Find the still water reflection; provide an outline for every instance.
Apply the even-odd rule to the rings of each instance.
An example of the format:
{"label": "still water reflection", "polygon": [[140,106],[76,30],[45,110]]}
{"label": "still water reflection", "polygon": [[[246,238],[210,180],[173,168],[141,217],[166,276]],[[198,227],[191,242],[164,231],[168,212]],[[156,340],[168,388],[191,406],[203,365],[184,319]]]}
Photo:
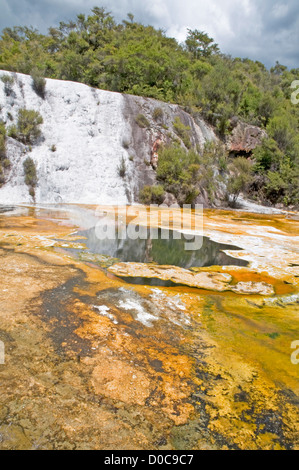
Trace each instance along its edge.
{"label": "still water reflection", "polygon": [[[240,248],[230,245],[219,244],[206,237],[199,237],[187,238],[182,234],[175,232],[162,229],[157,230],[158,237],[152,238],[150,229],[147,229],[145,239],[141,239],[133,240],[129,238],[122,240],[116,236],[115,239],[110,239],[98,240],[96,229],[92,228],[78,233],[82,238],[81,242],[85,244],[90,253],[103,255],[118,259],[124,262],[129,262],[148,263],[152,262],[162,265],[172,265],[188,269],[192,267],[205,267],[215,265],[225,266],[225,265],[248,266],[246,261],[234,258],[224,253],[224,250],[240,250]],[[190,248],[191,244],[202,247],[200,249],[186,250],[186,247]]]}

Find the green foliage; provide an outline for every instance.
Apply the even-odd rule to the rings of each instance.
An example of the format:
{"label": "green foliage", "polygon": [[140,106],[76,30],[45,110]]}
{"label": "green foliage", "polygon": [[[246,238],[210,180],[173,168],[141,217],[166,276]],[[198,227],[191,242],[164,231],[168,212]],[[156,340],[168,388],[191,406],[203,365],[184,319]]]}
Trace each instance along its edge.
{"label": "green foliage", "polygon": [[23,163],[24,172],[25,178],[25,183],[29,188],[29,193],[31,197],[35,198],[35,188],[37,185],[38,180],[37,177],[37,173],[35,164],[32,158],[31,157],[27,157],[27,158]]}
{"label": "green foliage", "polygon": [[10,160],[7,158],[6,151],[6,128],[4,124],[5,123],[0,122],[0,187],[4,185],[5,183],[5,170],[8,170],[11,166]]}
{"label": "green foliage", "polygon": [[118,173],[118,175],[122,178],[123,178],[127,175],[126,174],[127,169],[124,157],[122,157],[120,161],[120,164],[119,164],[117,169]]}
{"label": "green foliage", "polygon": [[241,192],[245,191],[252,178],[252,163],[244,157],[238,157],[231,162],[229,166],[230,176],[227,187],[228,192],[231,197],[232,195],[232,204],[235,205],[239,196]]}
{"label": "green foliage", "polygon": [[8,84],[12,86],[14,83],[14,78],[10,75],[6,74],[1,77],[1,81],[5,84]]}
{"label": "green foliage", "polygon": [[8,136],[14,139],[17,139],[18,137],[18,131],[16,125],[13,125],[9,127],[7,132]]}
{"label": "green foliage", "polygon": [[180,137],[184,144],[189,150],[191,147],[190,133],[191,129],[189,126],[185,126],[182,122],[180,118],[177,116],[174,121],[173,124],[174,130],[179,137]]}
{"label": "green foliage", "polygon": [[157,179],[162,185],[165,191],[169,192],[174,195],[181,206],[184,204],[193,204],[203,188],[206,190],[211,201],[213,202],[219,182],[222,181],[221,174],[227,167],[227,154],[224,145],[212,142],[207,142],[203,151],[199,153],[194,150],[186,150],[180,146],[176,145],[162,148],[159,153],[157,172]]}
{"label": "green foliage", "polygon": [[261,100],[262,96],[259,88],[251,83],[248,83],[246,91],[244,91],[239,105],[240,114],[243,118],[252,122],[254,121],[254,117],[259,114],[259,109],[261,105]]}
{"label": "green foliage", "polygon": [[6,129],[4,124],[2,123],[0,123],[0,161],[5,158],[6,158]]}
{"label": "green foliage", "polygon": [[4,84],[4,91],[6,95],[6,96],[10,96],[12,94],[13,90],[14,78],[11,76],[7,74],[1,77],[1,80]]}
{"label": "green foliage", "polygon": [[13,137],[13,136],[23,143],[28,145],[30,144],[34,144],[36,140],[40,137],[41,133],[40,126],[43,122],[43,119],[39,112],[32,110],[23,109],[19,109],[17,127],[12,126],[10,129],[10,136]]}
{"label": "green foliage", "polygon": [[150,126],[150,124],[146,117],[142,114],[138,114],[135,119],[135,120],[139,127],[144,128],[149,128]]}
{"label": "green foliage", "polygon": [[8,158],[4,158],[1,163],[4,170],[11,168],[11,163],[9,159]]}
{"label": "green foliage", "polygon": [[294,166],[288,158],[285,159],[280,161],[280,166],[278,171],[269,171],[267,175],[266,195],[269,200],[273,203],[277,203],[279,202],[288,205],[292,204],[299,205],[299,170],[298,166]]}
{"label": "green foliage", "polygon": [[[189,112],[203,116],[217,131],[222,138],[231,131],[230,120],[234,117],[266,129],[270,140],[254,152],[254,179],[264,180],[263,197],[273,200],[297,201],[298,186],[290,188],[285,175],[289,173],[291,185],[297,185],[296,170],[299,166],[299,107],[291,104],[291,83],[298,78],[298,69],[290,70],[278,62],[270,71],[260,62],[247,59],[233,58],[220,53],[218,46],[208,34],[199,30],[189,30],[185,44],[179,44],[175,39],[167,37],[164,31],[136,22],[132,14],[119,24],[105,8],[94,7],[89,15],[79,14],[74,21],[60,23],[58,27],[51,27],[48,34],[41,34],[33,28],[17,27],[4,29],[0,38],[0,69],[28,74],[32,73],[33,85],[37,93],[44,97],[44,77],[76,81],[107,90],[140,95],[179,104]],[[39,134],[39,124],[35,125],[36,132],[30,132],[30,126],[19,124],[8,129],[8,134],[27,144],[32,144]],[[178,118],[174,123],[174,130],[187,148],[191,150],[190,131]],[[204,165],[200,163],[201,175],[205,173],[204,179],[211,179],[209,193],[214,193],[215,171],[209,163],[203,172]],[[7,96],[13,94],[13,77],[5,74],[2,78]],[[225,156],[216,160],[216,167],[221,173],[226,171],[227,162]],[[153,117],[164,129],[162,110],[158,106],[153,113]],[[151,125],[145,116],[141,115],[135,119],[142,128],[147,128]],[[188,175],[184,184],[192,187],[192,175]],[[279,181],[282,187],[278,192]],[[183,194],[188,194],[185,187]]]}
{"label": "green foliage", "polygon": [[0,165],[0,189],[5,183],[5,178],[3,169],[1,163]]}
{"label": "green foliage", "polygon": [[271,137],[276,141],[278,146],[281,151],[286,151],[290,150],[295,143],[297,136],[298,129],[297,128],[298,124],[293,116],[289,116],[287,113],[283,112],[278,115],[274,116],[269,122],[267,127],[267,131],[270,137]]}
{"label": "green foliage", "polygon": [[201,172],[200,170],[201,175],[200,186],[207,191],[210,201],[213,202],[215,198],[215,194],[217,190],[219,183],[223,183],[224,179],[222,175],[227,171],[228,167],[228,159],[227,152],[223,144],[211,141],[206,143],[204,149],[200,158]]}
{"label": "green foliage", "polygon": [[161,107],[156,107],[153,112],[153,119],[156,121],[161,121],[163,118],[163,111]]}
{"label": "green foliage", "polygon": [[39,96],[43,99],[45,98],[46,88],[46,81],[43,75],[39,69],[35,68],[32,72],[31,74],[32,82],[32,86],[34,90],[37,94]]}
{"label": "green foliage", "polygon": [[141,203],[146,205],[155,204],[161,205],[163,202],[165,198],[165,192],[163,186],[159,185],[155,186],[144,186],[144,188],[140,191],[139,198]]}
{"label": "green foliage", "polygon": [[218,45],[214,41],[214,39],[210,38],[207,34],[201,31],[188,29],[188,35],[186,41],[186,46],[187,50],[191,53],[194,59],[198,59],[202,57],[206,58],[210,56],[219,52]]}
{"label": "green foliage", "polygon": [[199,165],[199,155],[195,152],[193,150],[187,151],[177,145],[172,147],[164,147],[159,153],[159,157],[157,171],[157,180],[161,183],[166,191],[172,193],[176,198],[180,205],[187,204],[192,204],[200,192],[198,188],[200,166]]}
{"label": "green foliage", "polygon": [[262,174],[268,171],[268,170],[277,168],[279,166],[279,162],[283,155],[274,139],[267,138],[262,141],[264,142],[254,150],[253,155],[255,162],[254,169],[256,173]]}

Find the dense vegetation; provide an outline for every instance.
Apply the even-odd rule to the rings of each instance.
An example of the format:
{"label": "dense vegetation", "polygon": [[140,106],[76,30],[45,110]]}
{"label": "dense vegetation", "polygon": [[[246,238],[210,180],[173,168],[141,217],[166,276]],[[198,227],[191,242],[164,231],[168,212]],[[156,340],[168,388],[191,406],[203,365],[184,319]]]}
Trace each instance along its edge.
{"label": "dense vegetation", "polygon": [[[47,36],[27,27],[5,28],[0,39],[0,69],[32,74],[34,87],[41,97],[46,93],[42,76],[60,79],[78,81],[99,88],[151,97],[170,102],[177,102],[193,115],[200,114],[213,125],[221,139],[230,131],[230,120],[234,117],[265,129],[268,137],[246,163],[240,160],[232,167],[228,161],[227,171],[235,180],[235,185],[231,184],[231,189],[235,194],[246,189],[250,194],[260,200],[274,203],[299,204],[299,106],[291,103],[291,83],[299,78],[299,69],[289,70],[278,63],[269,71],[262,63],[223,55],[211,37],[202,32],[189,30],[185,44],[180,44],[174,39],[167,37],[163,31],[137,23],[132,14],[119,25],[104,8],[94,8],[88,17],[80,13],[75,20],[50,29]],[[190,147],[189,131],[178,120],[175,124],[176,133],[183,141],[188,150],[183,158],[177,148],[172,153],[172,157],[179,166],[182,159],[189,164],[174,178],[174,168],[165,169],[164,153],[171,150],[164,149],[161,156],[162,162],[158,168],[158,178],[165,190],[171,188],[183,200],[193,199],[198,190],[196,183],[203,173],[197,168],[203,165],[204,156],[196,154]],[[205,177],[211,186],[212,169],[208,164]],[[143,115],[138,115],[137,121],[142,128],[148,125]],[[223,164],[223,155],[222,150],[216,159],[219,168]],[[7,81],[6,92],[10,94],[11,84]],[[159,111],[155,119],[159,120]]]}

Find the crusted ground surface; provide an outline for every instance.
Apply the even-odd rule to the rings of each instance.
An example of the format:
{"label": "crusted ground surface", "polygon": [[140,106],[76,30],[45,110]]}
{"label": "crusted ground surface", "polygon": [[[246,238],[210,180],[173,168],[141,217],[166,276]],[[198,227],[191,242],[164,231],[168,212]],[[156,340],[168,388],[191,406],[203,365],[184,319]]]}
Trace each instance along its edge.
{"label": "crusted ground surface", "polygon": [[299,339],[298,277],[299,273],[299,222],[293,217],[287,219],[283,216],[254,216],[238,213],[207,211],[204,218],[204,233],[217,241],[240,246],[244,251],[230,253],[250,261],[250,267],[211,267],[207,271],[231,275],[233,284],[245,287],[250,283],[264,283],[273,287],[276,295],[268,296],[229,292],[217,292],[185,286],[157,287],[131,285],[99,268],[95,263],[76,260],[63,251],[63,244],[77,246],[73,228],[57,223],[61,219],[68,220],[57,212],[32,210],[17,216],[0,215],[0,340],[5,344],[5,364],[0,365],[0,449],[298,449],[299,366],[291,362],[291,344]]}

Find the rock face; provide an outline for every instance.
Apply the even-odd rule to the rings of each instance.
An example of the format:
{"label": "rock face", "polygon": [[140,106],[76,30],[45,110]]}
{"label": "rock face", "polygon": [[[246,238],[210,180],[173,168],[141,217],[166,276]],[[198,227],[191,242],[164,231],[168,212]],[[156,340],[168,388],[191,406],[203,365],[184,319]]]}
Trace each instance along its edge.
{"label": "rock face", "polygon": [[243,294],[256,294],[268,296],[276,294],[275,293],[274,288],[270,285],[264,282],[257,283],[253,282],[239,282],[237,285],[232,287],[231,290],[236,293]]}
{"label": "rock face", "polygon": [[240,282],[236,285],[230,285],[233,279],[231,275],[226,273],[208,272],[202,271],[198,272],[194,272],[175,266],[163,266],[151,264],[135,263],[118,263],[107,269],[113,274],[121,277],[138,278],[159,279],[165,281],[170,281],[174,283],[202,289],[215,291],[219,292],[230,291],[240,294],[250,294],[270,296],[275,293],[274,289],[271,285],[264,283],[246,282]]}
{"label": "rock face", "polygon": [[262,140],[267,136],[266,132],[260,128],[256,126],[249,125],[243,122],[238,122],[235,126],[231,134],[228,138],[227,143],[228,150],[235,153],[246,153],[250,154],[257,146],[261,144]]}
{"label": "rock face", "polygon": [[[0,119],[8,126],[16,125],[19,109],[24,108],[36,110],[42,115],[44,121],[41,127],[42,137],[31,149],[12,138],[7,138],[7,154],[12,166],[6,173],[6,184],[0,190],[0,204],[33,202],[24,180],[23,162],[29,156],[33,159],[37,168],[38,184],[36,191],[36,203],[81,203],[104,204],[124,204],[137,201],[139,190],[146,184],[152,184],[155,180],[155,167],[157,163],[157,149],[164,143],[170,143],[173,138],[178,138],[174,131],[173,122],[178,116],[183,124],[190,127],[190,138],[193,145],[203,146],[206,141],[216,139],[212,129],[202,120],[195,121],[178,106],[160,102],[155,100],[94,89],[79,83],[47,79],[45,98],[39,97],[32,88],[32,80],[30,76],[0,71],[0,78],[5,74],[13,77],[12,91],[7,97],[4,84],[0,79]],[[122,161],[125,165],[125,174],[122,178],[118,169]],[[143,125],[139,122],[138,117],[143,116]]]}

